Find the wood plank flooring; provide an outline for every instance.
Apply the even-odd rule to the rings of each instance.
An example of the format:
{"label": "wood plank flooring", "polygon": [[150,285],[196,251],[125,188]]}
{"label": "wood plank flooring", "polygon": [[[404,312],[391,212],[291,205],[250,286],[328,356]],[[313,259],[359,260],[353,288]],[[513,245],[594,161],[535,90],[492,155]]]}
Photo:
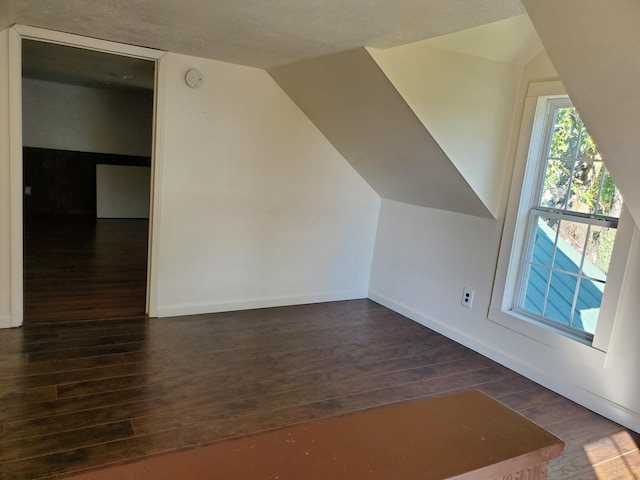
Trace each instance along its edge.
{"label": "wood plank flooring", "polygon": [[97,219],[69,216],[26,218],[24,226],[24,324],[34,323],[127,317],[145,314],[148,219]]}
{"label": "wood plank flooring", "polygon": [[0,480],[62,478],[84,471],[135,461],[153,455],[196,447],[224,439],[413,399],[473,388],[482,390],[563,438],[568,444],[564,455],[551,463],[551,479],[640,478],[639,436],[475,353],[371,301],[359,300],[342,302],[153,320],[137,317],[113,320],[47,323],[0,331]]}

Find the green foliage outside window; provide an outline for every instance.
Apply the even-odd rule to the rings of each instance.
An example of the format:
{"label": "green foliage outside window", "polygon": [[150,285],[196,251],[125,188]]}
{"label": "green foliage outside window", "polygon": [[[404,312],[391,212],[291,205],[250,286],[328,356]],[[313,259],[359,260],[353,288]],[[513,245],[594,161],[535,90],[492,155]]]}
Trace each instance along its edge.
{"label": "green foliage outside window", "polygon": [[541,206],[584,213],[618,217],[621,204],[621,198],[609,173],[604,166],[602,159],[593,140],[586,130],[575,108],[559,108],[555,110],[553,130],[549,148],[541,202]]}

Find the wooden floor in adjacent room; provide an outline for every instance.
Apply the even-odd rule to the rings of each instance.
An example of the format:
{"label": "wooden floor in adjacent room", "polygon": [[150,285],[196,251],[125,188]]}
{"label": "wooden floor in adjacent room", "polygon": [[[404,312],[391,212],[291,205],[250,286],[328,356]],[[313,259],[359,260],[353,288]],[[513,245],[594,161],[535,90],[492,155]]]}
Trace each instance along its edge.
{"label": "wooden floor in adjacent room", "polygon": [[0,480],[63,478],[78,472],[134,461],[153,455],[209,444],[215,441],[393,403],[472,388],[482,390],[566,440],[565,454],[551,463],[550,479],[593,479],[638,478],[640,471],[639,436],[370,300],[360,300],[322,304],[150,320],[140,317],[114,320],[42,324],[0,331]]}
{"label": "wooden floor in adjacent room", "polygon": [[24,219],[24,324],[124,317],[144,314],[146,297],[147,251],[148,219],[99,219],[76,216],[43,216]]}

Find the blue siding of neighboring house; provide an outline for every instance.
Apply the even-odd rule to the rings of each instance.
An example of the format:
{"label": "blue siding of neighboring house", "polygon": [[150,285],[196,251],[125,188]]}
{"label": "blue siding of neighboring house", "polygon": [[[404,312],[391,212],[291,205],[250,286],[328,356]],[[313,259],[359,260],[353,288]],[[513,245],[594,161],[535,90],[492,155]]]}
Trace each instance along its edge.
{"label": "blue siding of neighboring house", "polygon": [[[569,319],[578,277],[554,271],[552,275],[546,309],[544,316],[565,325],[569,325]],[[594,334],[595,327],[604,289],[604,283],[582,278],[575,313],[572,324],[573,327]],[[549,269],[533,265],[530,268],[524,308],[536,314],[542,314],[541,310],[547,285]],[[533,259],[533,263],[550,266],[553,253],[556,232],[542,221],[537,225]],[[558,240],[558,248],[555,258],[554,267],[565,271],[578,273],[580,256],[561,236]],[[589,264],[584,266],[585,273],[594,272],[595,266]]]}

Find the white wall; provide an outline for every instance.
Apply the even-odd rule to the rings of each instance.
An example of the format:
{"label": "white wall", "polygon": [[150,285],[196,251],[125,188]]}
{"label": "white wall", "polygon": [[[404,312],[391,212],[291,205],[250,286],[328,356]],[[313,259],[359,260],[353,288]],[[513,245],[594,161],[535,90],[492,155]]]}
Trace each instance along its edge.
{"label": "white wall", "polygon": [[0,2],[0,29],[3,29],[12,25],[15,21],[15,13],[14,2],[15,1],[11,0]]}
{"label": "white wall", "polygon": [[142,93],[119,90],[95,88],[30,79],[23,79],[23,142],[24,146],[87,152],[145,156],[150,156],[151,148],[153,109],[153,98],[151,93]]}
{"label": "white wall", "polygon": [[[502,222],[390,202],[382,201],[370,286],[370,297],[550,387],[559,392],[640,432],[640,380],[637,374],[637,366],[640,362],[640,351],[637,347],[640,330],[637,313],[640,307],[637,293],[640,288],[640,243],[636,238],[626,275],[621,304],[607,358],[602,362],[603,354],[573,355],[565,349],[541,343],[489,320],[487,316],[501,235]],[[523,100],[527,80],[551,79],[556,75],[545,53],[541,54],[526,66],[519,96]],[[459,306],[464,286],[476,289],[471,310]],[[513,159],[513,141],[509,148]]]}
{"label": "white wall", "polygon": [[[155,311],[161,315],[215,311],[363,297],[367,294],[380,199],[273,81],[265,71],[168,53],[160,70],[162,117],[158,122],[159,138],[157,173],[154,248],[156,289],[153,298]],[[0,205],[0,317],[7,321],[10,312],[9,207],[8,140],[0,143]],[[24,142],[33,146],[95,150],[132,154],[131,150],[90,141],[92,135],[66,129],[55,135],[34,135],[33,126],[25,125],[25,137],[45,140]],[[0,56],[0,122],[7,123],[7,55]],[[45,93],[65,88],[29,81],[26,97],[47,101]],[[203,71],[206,83],[196,91],[184,84],[185,71],[195,66]],[[0,37],[0,51],[8,50],[4,31]],[[55,117],[49,118],[67,126],[67,120]],[[26,100],[26,112],[36,107]],[[81,96],[90,97],[98,92],[85,92]],[[82,118],[81,111],[67,114]],[[71,101],[70,93],[63,97],[66,103]],[[7,135],[7,128],[1,128],[0,135]]]}
{"label": "white wall", "polygon": [[96,169],[96,204],[97,218],[149,218],[149,211],[151,167],[115,165],[107,165],[97,164]]}
{"label": "white wall", "polygon": [[[163,115],[159,125],[163,146],[160,161],[159,235],[154,239],[158,255],[158,312],[161,316],[359,297],[366,297],[379,207],[379,198],[265,72],[261,70],[175,54],[167,54],[161,61],[162,103]],[[204,74],[204,83],[200,89],[190,89],[183,80],[188,68],[199,68]]]}
{"label": "white wall", "polygon": [[519,84],[519,70],[510,64],[432,47],[428,40],[384,50],[369,49],[370,53],[408,104],[495,217],[500,211],[503,176],[508,161],[506,148],[511,130],[514,102]]}
{"label": "white wall", "polygon": [[8,103],[9,99],[8,72],[8,51],[8,30],[1,30],[0,35],[0,328],[10,326],[11,303],[10,276],[10,196],[9,148],[9,120]]}

